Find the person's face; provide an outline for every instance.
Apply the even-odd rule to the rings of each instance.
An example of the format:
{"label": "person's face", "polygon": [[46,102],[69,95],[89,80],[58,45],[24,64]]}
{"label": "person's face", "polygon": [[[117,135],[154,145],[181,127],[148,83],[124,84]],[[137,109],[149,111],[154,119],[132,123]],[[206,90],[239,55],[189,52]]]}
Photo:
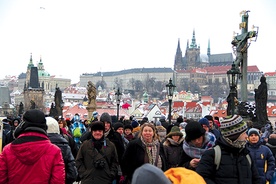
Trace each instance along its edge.
{"label": "person's face", "polygon": [[128,135],[132,133],[131,129],[125,129],[124,131],[126,135]]}
{"label": "person's face", "polygon": [[106,132],[111,128],[111,124],[106,122],[105,123],[105,132]]}
{"label": "person's face", "polygon": [[247,141],[248,137],[247,133],[245,132],[244,132],[236,139],[239,141]]}
{"label": "person's face", "polygon": [[259,140],[259,136],[258,135],[253,133],[254,134],[251,134],[248,138],[250,143],[254,144],[258,142]]}
{"label": "person's face", "polygon": [[213,121],[211,120],[209,120],[209,125],[211,129],[213,126]]}
{"label": "person's face", "polygon": [[175,135],[171,137],[173,138],[172,139],[176,142],[178,142],[180,138],[180,136],[176,135]]}
{"label": "person's face", "polygon": [[17,127],[19,123],[18,122],[16,119],[14,122],[14,126]]}
{"label": "person's face", "polygon": [[93,130],[92,132],[92,136],[97,140],[101,139],[104,133],[103,130]]}
{"label": "person's face", "polygon": [[206,125],[202,125],[202,127],[207,131],[205,132],[209,132],[209,127]]}
{"label": "person's face", "polygon": [[203,136],[200,136],[199,138],[192,140],[191,141],[192,144],[196,147],[201,148],[203,143]]}
{"label": "person's face", "polygon": [[145,141],[150,142],[154,141],[153,140],[154,132],[152,128],[148,126],[145,126],[143,129],[142,134],[141,134]]}
{"label": "person's face", "polygon": [[61,121],[59,121],[59,127],[62,128],[63,128],[63,122]]}
{"label": "person's face", "polygon": [[122,135],[124,131],[125,130],[121,127],[116,130],[120,135]]}

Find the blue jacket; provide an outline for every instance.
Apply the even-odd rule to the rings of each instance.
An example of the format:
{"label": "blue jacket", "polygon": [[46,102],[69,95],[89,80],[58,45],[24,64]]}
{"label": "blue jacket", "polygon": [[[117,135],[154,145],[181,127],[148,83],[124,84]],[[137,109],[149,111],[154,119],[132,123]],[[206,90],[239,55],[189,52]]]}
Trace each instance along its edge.
{"label": "blue jacket", "polygon": [[[270,181],[272,179],[274,171],[275,165],[275,159],[270,149],[266,146],[260,141],[259,142],[255,144],[251,144],[249,141],[247,144],[247,148],[250,152],[252,159],[253,160],[255,161],[257,169],[258,169],[259,176],[261,177],[261,184],[265,184],[267,179],[267,181]],[[265,173],[265,167],[267,168]]]}

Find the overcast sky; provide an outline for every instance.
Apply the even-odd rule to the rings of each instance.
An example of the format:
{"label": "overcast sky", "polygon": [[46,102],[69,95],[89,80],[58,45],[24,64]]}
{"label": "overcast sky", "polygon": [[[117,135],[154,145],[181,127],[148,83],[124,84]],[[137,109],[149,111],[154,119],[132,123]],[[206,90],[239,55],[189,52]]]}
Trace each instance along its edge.
{"label": "overcast sky", "polygon": [[259,33],[257,41],[251,43],[248,52],[248,65],[257,65],[262,72],[275,72],[275,49],[276,38],[274,34],[276,30],[276,0],[270,0],[165,0],[44,0],[0,0],[0,58],[1,66],[0,79],[9,74],[18,76],[21,72],[26,72],[31,52],[35,66],[41,57],[46,71],[53,75],[69,78],[78,83],[81,73],[94,73],[100,71],[116,71],[126,69],[148,67],[168,67],[173,68],[178,39],[179,39],[183,55],[186,48],[187,39],[191,41],[193,30],[195,30],[197,44],[201,46],[201,54],[207,54],[208,39],[210,38],[211,54],[232,53],[232,44],[233,32],[240,33],[239,26],[241,20],[240,11],[245,10],[250,10],[249,17],[249,29],[251,30],[252,25],[259,26]]}

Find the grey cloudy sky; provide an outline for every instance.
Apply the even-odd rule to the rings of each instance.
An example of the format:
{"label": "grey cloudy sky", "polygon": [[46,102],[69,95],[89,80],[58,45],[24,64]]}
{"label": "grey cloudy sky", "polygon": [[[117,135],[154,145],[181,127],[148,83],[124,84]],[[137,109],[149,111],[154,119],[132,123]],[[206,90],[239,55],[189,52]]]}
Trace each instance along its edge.
{"label": "grey cloudy sky", "polygon": [[253,42],[249,48],[249,56],[248,65],[257,65],[262,72],[271,72],[275,70],[274,60],[275,62],[274,46],[276,39],[274,35],[276,28],[276,1],[272,0],[195,0],[191,1],[183,0],[104,0],[100,1],[92,0],[0,0],[0,56],[1,68],[0,79],[7,75],[18,75],[22,72],[26,72],[28,61],[32,52],[34,64],[38,62],[41,56],[46,70],[52,75],[60,76],[72,79],[72,82],[77,82],[82,73],[94,73],[100,71],[114,71],[133,68],[152,67],[173,67],[178,38],[180,39],[181,47],[184,54],[187,41],[191,39],[193,30],[196,34],[196,42],[200,45],[202,54],[206,54],[209,38],[211,46],[211,54],[228,53],[233,52],[231,43],[234,31],[240,34],[239,25],[241,18],[239,14],[242,10],[250,10],[249,17],[249,29],[253,24],[260,27],[257,42]]}

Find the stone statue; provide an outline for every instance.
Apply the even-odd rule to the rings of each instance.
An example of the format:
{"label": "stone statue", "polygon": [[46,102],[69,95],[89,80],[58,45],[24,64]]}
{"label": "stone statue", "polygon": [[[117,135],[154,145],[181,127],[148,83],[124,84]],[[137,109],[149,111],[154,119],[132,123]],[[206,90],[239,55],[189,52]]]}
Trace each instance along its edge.
{"label": "stone statue", "polygon": [[255,93],[255,98],[256,110],[256,114],[258,121],[258,123],[264,125],[266,124],[268,120],[267,111],[267,86],[266,79],[264,75],[262,75],[262,77],[260,79],[261,84],[258,87],[258,89],[254,89]]}
{"label": "stone statue", "polygon": [[62,101],[63,103],[62,98],[62,93],[59,87],[57,87],[56,90],[54,98],[55,104],[55,108],[57,112],[58,117],[59,116],[62,116]]}
{"label": "stone statue", "polygon": [[87,88],[88,102],[88,104],[92,104],[91,105],[95,103],[96,97],[96,88],[94,84],[90,81],[88,81]]}
{"label": "stone statue", "polygon": [[24,106],[22,102],[20,102],[19,108],[19,112],[18,113],[20,117],[23,113],[24,111]]}
{"label": "stone statue", "polygon": [[32,99],[30,102],[31,106],[30,104],[30,109],[35,109],[36,105],[34,101]]}

